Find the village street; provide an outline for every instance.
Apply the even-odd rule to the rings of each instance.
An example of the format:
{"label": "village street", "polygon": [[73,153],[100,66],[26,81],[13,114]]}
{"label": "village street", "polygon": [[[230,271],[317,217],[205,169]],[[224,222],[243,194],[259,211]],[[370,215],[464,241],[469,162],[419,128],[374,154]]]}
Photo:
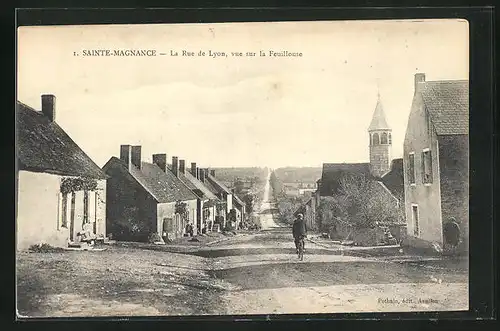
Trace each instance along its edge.
{"label": "village street", "polygon": [[297,260],[290,228],[277,225],[273,218],[273,204],[269,202],[269,186],[266,186],[265,195],[259,214],[263,231],[242,233],[232,236],[221,236],[218,242],[190,245],[137,247],[132,244],[113,245],[102,251],[71,251],[44,253],[23,253],[18,255],[18,309],[22,316],[93,316],[245,314],[315,313],[356,312],[367,311],[380,312],[420,310],[453,310],[468,309],[467,262],[426,257],[407,256],[396,250],[391,253],[377,254],[373,251],[317,244],[307,241],[305,258],[303,262]]}

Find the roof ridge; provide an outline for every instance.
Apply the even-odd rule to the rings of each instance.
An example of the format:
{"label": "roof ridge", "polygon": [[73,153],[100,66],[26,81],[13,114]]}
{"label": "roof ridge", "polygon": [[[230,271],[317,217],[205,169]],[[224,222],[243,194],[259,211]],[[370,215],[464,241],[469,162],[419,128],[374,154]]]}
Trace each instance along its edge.
{"label": "roof ridge", "polygon": [[19,138],[17,142],[17,154],[25,166],[31,168],[38,168],[42,171],[56,171],[71,176],[89,176],[95,178],[104,179],[109,178],[104,172],[70,135],[55,121],[51,121],[41,112],[17,100],[16,113],[16,121]]}
{"label": "roof ridge", "polygon": [[444,80],[435,80],[420,82],[421,83],[431,83],[448,82],[469,82],[469,80],[467,79],[446,79]]}

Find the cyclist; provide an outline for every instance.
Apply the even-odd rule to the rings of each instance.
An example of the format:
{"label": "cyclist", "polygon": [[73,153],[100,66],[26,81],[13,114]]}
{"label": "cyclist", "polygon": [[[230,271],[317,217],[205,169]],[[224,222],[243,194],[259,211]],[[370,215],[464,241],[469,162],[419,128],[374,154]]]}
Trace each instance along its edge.
{"label": "cyclist", "polygon": [[305,236],[306,238],[307,232],[307,230],[305,222],[303,218],[303,214],[299,213],[296,218],[293,224],[292,231],[295,243],[296,250],[297,254],[299,250],[299,242],[302,241],[303,245],[303,251],[305,252],[304,240],[303,240]]}

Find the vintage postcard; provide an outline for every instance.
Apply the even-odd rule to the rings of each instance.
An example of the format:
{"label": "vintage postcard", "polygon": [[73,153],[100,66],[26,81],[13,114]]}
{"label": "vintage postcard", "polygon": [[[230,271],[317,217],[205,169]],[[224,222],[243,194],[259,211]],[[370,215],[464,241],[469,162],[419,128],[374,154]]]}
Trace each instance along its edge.
{"label": "vintage postcard", "polygon": [[160,316],[383,312],[455,311],[469,310],[468,262],[469,230],[469,26],[466,20],[384,20],[375,21],[344,21],[66,26],[22,26],[17,31],[17,74],[16,143],[17,159],[16,268],[18,317]]}

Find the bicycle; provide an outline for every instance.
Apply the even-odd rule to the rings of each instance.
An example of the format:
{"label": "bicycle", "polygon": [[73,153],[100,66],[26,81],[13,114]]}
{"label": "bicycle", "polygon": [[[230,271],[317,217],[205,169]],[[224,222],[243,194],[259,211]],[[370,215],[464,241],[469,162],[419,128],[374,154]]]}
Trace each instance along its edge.
{"label": "bicycle", "polygon": [[304,251],[304,237],[301,237],[298,243],[298,258],[301,260],[299,261],[303,261]]}

